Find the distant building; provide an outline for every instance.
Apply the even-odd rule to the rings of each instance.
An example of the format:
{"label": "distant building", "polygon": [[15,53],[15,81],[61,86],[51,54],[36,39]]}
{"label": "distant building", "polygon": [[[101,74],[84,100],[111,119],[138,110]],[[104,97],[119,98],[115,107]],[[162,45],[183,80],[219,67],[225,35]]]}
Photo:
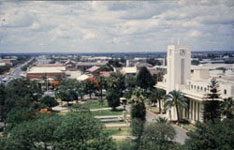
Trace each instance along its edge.
{"label": "distant building", "polygon": [[77,64],[77,68],[82,71],[84,71],[94,66],[102,66],[107,64],[109,62],[105,61],[102,61],[104,62],[78,62]]}
{"label": "distant building", "polygon": [[11,66],[15,65],[15,64],[17,61],[17,59],[10,58],[8,59],[1,59],[1,62],[6,64],[7,65]]}
{"label": "distant building", "polygon": [[88,74],[92,74],[94,76],[99,76],[101,71],[101,68],[97,66],[94,66],[90,68],[85,71],[87,75]]}
{"label": "distant building", "polygon": [[43,80],[45,78],[49,78],[54,80],[55,79],[60,76],[60,77],[65,78],[65,75],[66,67],[60,64],[39,64],[36,66],[34,66],[28,69],[26,73],[26,77],[30,79],[31,80]]}
{"label": "distant building", "polygon": [[121,74],[129,76],[136,76],[137,74],[137,68],[135,67],[123,67],[120,71]]}

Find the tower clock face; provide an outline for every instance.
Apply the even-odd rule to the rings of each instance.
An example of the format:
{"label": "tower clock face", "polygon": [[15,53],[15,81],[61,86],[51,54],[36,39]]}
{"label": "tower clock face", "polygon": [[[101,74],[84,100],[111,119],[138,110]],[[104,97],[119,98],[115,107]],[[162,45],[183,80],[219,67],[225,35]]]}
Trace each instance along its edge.
{"label": "tower clock face", "polygon": [[180,55],[183,56],[185,55],[185,50],[183,49],[180,50]]}

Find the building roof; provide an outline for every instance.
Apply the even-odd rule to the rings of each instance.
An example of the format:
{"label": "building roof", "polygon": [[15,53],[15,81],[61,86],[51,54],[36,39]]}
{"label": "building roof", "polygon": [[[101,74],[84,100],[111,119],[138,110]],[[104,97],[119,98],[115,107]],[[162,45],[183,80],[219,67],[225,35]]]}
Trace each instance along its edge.
{"label": "building roof", "polygon": [[126,74],[136,74],[137,72],[137,68],[135,67],[123,67],[121,71],[121,73]]}
{"label": "building roof", "polygon": [[60,63],[52,64],[43,64],[40,63],[36,64],[36,67],[64,67],[64,65]]}
{"label": "building roof", "polygon": [[100,66],[105,65],[108,63],[106,62],[79,62],[78,61],[77,66]]}
{"label": "building roof", "polygon": [[142,67],[152,67],[152,65],[148,63],[140,62],[138,62],[134,65],[139,68]]}
{"label": "building roof", "polygon": [[76,78],[78,81],[83,81],[88,79],[89,77],[90,79],[90,76],[85,74],[82,75]]}
{"label": "building roof", "polygon": [[94,72],[100,69],[100,67],[96,66],[94,66],[86,70],[88,72]]}
{"label": "building roof", "polygon": [[62,73],[67,69],[64,67],[39,67],[35,66],[35,67],[30,68],[28,72],[27,70],[27,74],[32,73]]}
{"label": "building roof", "polygon": [[114,72],[112,71],[102,71],[101,73],[100,71],[100,76],[107,77],[108,77]]}

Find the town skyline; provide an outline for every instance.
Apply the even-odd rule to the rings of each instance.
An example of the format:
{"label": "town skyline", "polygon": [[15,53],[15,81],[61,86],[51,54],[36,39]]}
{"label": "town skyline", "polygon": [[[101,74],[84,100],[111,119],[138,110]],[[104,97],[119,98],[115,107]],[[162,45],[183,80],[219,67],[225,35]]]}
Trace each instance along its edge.
{"label": "town skyline", "polygon": [[182,45],[188,45],[192,47],[191,51],[198,51],[211,50],[220,51],[225,50],[234,51],[234,16],[231,15],[234,9],[234,1],[216,1],[202,0],[197,2],[182,0],[177,1],[154,1],[133,1],[129,2],[123,1],[110,2],[98,1],[87,1],[83,2],[77,1],[67,2],[63,1],[55,2],[51,1],[35,2],[0,2],[0,53],[33,53],[42,52],[75,53],[100,53],[133,52],[166,52],[167,46],[179,43]]}

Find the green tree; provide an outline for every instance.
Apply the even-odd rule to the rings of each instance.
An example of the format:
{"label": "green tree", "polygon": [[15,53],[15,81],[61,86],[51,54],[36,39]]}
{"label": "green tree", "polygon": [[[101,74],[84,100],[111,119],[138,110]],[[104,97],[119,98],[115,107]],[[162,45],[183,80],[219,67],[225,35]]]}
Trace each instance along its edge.
{"label": "green tree", "polygon": [[41,103],[48,107],[50,111],[51,109],[52,111],[52,107],[58,106],[59,104],[55,99],[54,97],[46,96],[41,99]]}
{"label": "green tree", "polygon": [[166,150],[171,149],[177,146],[177,144],[171,140],[175,139],[174,138],[176,134],[176,133],[173,127],[168,123],[153,123],[149,124],[146,124],[144,130],[142,137],[141,145],[140,149],[145,150]]}
{"label": "green tree", "polygon": [[132,135],[136,136],[137,148],[139,148],[142,134],[144,129],[144,125],[146,118],[146,110],[145,103],[144,103],[146,98],[144,96],[144,91],[142,89],[138,88],[134,90],[130,100],[131,106],[131,110],[130,112],[132,121],[131,123]]}
{"label": "green tree", "polygon": [[154,103],[158,102],[159,104],[159,113],[163,112],[162,111],[162,108],[161,103],[163,102],[161,102],[166,94],[166,91],[158,88],[154,89],[151,91],[151,92],[149,97],[151,102]]}
{"label": "green tree", "polygon": [[98,80],[98,86],[100,93],[100,104],[103,105],[103,90],[107,88],[107,82],[105,77],[100,76],[100,78],[99,76],[97,82]]}
{"label": "green tree", "polygon": [[6,117],[5,106],[4,108],[6,101],[6,94],[5,87],[2,85],[0,85],[0,120],[3,121],[4,121]]}
{"label": "green tree", "polygon": [[219,118],[220,118],[221,113],[220,110],[220,96],[218,88],[219,87],[218,83],[215,78],[213,78],[210,83],[209,88],[210,88],[210,92],[207,94],[205,98],[206,100],[204,107],[204,119],[205,121],[212,120]]}
{"label": "green tree", "polygon": [[108,89],[106,93],[106,97],[108,104],[109,107],[112,107],[113,110],[116,110],[116,107],[120,106],[120,95],[121,95],[119,91],[115,89]]}
{"label": "green tree", "polygon": [[93,78],[91,78],[87,79],[84,83],[85,87],[85,89],[86,94],[89,94],[91,100],[92,98],[92,94],[97,90],[98,86],[97,80]]}
{"label": "green tree", "polygon": [[69,102],[73,100],[71,96],[70,95],[69,91],[67,90],[61,89],[56,92],[56,97],[61,99],[61,101],[63,101],[67,102],[68,107],[69,106]]}
{"label": "green tree", "polygon": [[131,90],[131,89],[135,89],[137,85],[136,84],[136,77],[132,76],[127,76],[125,79],[125,85],[126,89]]}
{"label": "green tree", "polygon": [[191,131],[187,133],[187,134],[189,138],[185,140],[185,144],[186,150],[199,150],[197,149],[204,150],[229,150],[234,149],[234,129],[233,131],[234,125],[234,120],[232,119],[226,119],[223,121],[216,120],[203,123],[197,122],[195,131]]}
{"label": "green tree", "polygon": [[226,116],[226,118],[230,119],[234,119],[234,101],[232,97],[231,97],[224,99],[224,101],[222,101],[220,105],[221,113]]}
{"label": "green tree", "polygon": [[38,110],[42,108],[42,103],[41,105],[40,99],[42,95],[42,92],[40,87],[38,83],[34,81],[33,82],[26,79],[16,79],[11,81],[10,81],[8,85],[4,88],[4,99],[1,99],[5,101],[1,101],[1,110],[3,111],[2,115],[2,119],[5,120],[8,112],[12,111],[10,110],[16,107],[25,108],[29,108],[36,109]]}
{"label": "green tree", "polygon": [[28,121],[34,119],[36,115],[36,110],[31,108],[24,108],[16,107],[12,109],[11,110],[7,115],[6,123],[7,125],[7,131],[6,129],[7,133],[9,131],[16,126],[21,123],[25,121]]}
{"label": "green tree", "polygon": [[38,116],[32,120],[23,122],[14,127],[9,133],[4,135],[0,140],[1,149],[4,150],[43,150],[59,150],[63,149],[70,150],[78,149],[83,150],[97,149],[106,150],[115,150],[115,145],[111,138],[103,131],[103,127],[101,123],[97,120],[93,118],[91,114],[86,113],[74,112],[70,112],[64,116],[43,114]]}
{"label": "green tree", "polygon": [[155,80],[150,73],[146,67],[142,67],[139,72],[137,76],[137,82],[136,80],[137,85],[145,90],[150,89],[152,89],[156,82]]}
{"label": "green tree", "polygon": [[144,95],[144,93],[142,89],[137,88],[137,89],[134,90],[130,100],[131,106],[131,113],[130,111],[132,119],[135,118],[141,119],[143,121],[147,120],[146,119],[146,110],[145,103],[144,103],[146,99]]}
{"label": "green tree", "polygon": [[170,93],[165,96],[165,100],[164,107],[166,111],[168,109],[174,107],[176,108],[178,122],[182,121],[181,120],[181,118],[180,109],[184,108],[187,109],[188,105],[187,100],[180,91],[172,90],[174,91],[168,92]]}
{"label": "green tree", "polygon": [[122,75],[117,73],[113,73],[109,76],[111,77],[108,77],[107,82],[107,87],[108,89],[112,89],[119,90],[119,91],[121,94],[122,97],[123,92],[125,89],[125,77]]}

